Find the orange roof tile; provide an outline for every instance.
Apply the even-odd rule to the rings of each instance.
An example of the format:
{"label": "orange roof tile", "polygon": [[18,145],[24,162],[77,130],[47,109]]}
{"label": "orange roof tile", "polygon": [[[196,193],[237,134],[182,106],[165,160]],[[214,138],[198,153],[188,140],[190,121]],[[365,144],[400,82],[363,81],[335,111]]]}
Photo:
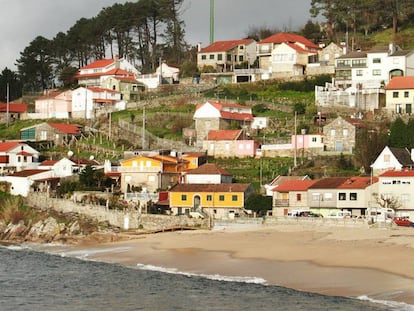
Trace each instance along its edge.
{"label": "orange roof tile", "polygon": [[240,45],[241,45],[250,43],[255,40],[251,39],[242,39],[240,40],[233,40],[221,41],[217,41],[206,47],[202,49],[201,49],[199,53],[223,52],[224,52],[228,51]]}
{"label": "orange roof tile", "polygon": [[414,76],[400,76],[396,77],[393,77],[389,82],[385,88],[387,90],[407,89],[414,89]]}
{"label": "orange roof tile", "polygon": [[80,127],[79,125],[75,125],[62,123],[48,123],[48,125],[60,131],[61,132],[68,134],[76,135],[80,134]]}
{"label": "orange roof tile", "polygon": [[305,191],[317,181],[318,180],[287,180],[278,186],[272,189],[272,191],[279,192],[300,191]]}
{"label": "orange roof tile", "polygon": [[22,143],[19,142],[1,142],[0,145],[0,152],[6,152],[10,150],[15,148],[16,147]]}
{"label": "orange roof tile", "polygon": [[357,176],[356,177],[352,177],[348,179],[342,184],[337,188],[342,189],[364,189],[374,183],[378,182],[378,178],[377,177],[363,176],[365,177]]}
{"label": "orange roof tile", "polygon": [[399,171],[389,170],[380,175],[380,177],[410,177],[414,176],[414,171],[410,170],[406,171]]}
{"label": "orange roof tile", "polygon": [[277,44],[286,43],[295,43],[297,42],[302,44],[309,48],[316,49],[321,49],[320,47],[301,35],[289,33],[281,32],[279,32],[261,40],[258,44],[265,43],[273,43]]}
{"label": "orange roof tile", "polygon": [[243,192],[247,191],[251,184],[229,183],[223,184],[178,184],[170,189],[169,192],[198,192],[202,193],[211,192]]}
{"label": "orange roof tile", "polygon": [[91,69],[102,68],[106,67],[114,63],[116,61],[113,59],[101,59],[87,65],[81,68],[81,70],[87,69]]}
{"label": "orange roof tile", "polygon": [[[29,107],[25,104],[15,103],[9,103],[8,111],[10,112],[19,113],[27,112],[28,108]],[[7,112],[7,103],[0,103],[0,112]]]}
{"label": "orange roof tile", "polygon": [[200,166],[199,167],[188,171],[187,174],[197,174],[216,175],[220,175],[231,176],[232,174],[228,171],[214,164],[210,163],[207,163]]}
{"label": "orange roof tile", "polygon": [[209,132],[208,131],[207,140],[237,140],[240,136],[242,132],[242,130],[211,130]]}

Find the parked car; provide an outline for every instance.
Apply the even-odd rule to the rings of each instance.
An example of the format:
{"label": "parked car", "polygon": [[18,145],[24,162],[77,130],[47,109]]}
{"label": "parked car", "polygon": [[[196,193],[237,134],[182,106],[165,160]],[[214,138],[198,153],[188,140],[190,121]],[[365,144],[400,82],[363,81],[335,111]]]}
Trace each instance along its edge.
{"label": "parked car", "polygon": [[349,211],[331,211],[327,216],[327,218],[340,219],[347,218],[351,218],[352,216],[351,212]]}
{"label": "parked car", "polygon": [[322,215],[309,211],[303,211],[301,212],[296,216],[301,217],[323,217]]}

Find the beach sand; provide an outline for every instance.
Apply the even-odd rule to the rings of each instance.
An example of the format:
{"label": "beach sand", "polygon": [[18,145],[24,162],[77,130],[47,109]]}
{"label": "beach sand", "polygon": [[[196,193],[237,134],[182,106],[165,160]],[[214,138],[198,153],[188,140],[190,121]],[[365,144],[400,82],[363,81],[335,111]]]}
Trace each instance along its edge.
{"label": "beach sand", "polygon": [[83,243],[72,248],[77,251],[86,251],[90,259],[133,266],[142,264],[174,269],[178,271],[199,274],[260,278],[265,280],[266,284],[277,285],[300,290],[330,295],[354,297],[365,295],[375,299],[399,301],[414,305],[414,228],[393,227],[383,228],[370,228],[328,227],[297,224],[291,224],[251,229],[211,231],[202,230],[196,231],[181,231],[132,236],[123,241],[99,244]]}

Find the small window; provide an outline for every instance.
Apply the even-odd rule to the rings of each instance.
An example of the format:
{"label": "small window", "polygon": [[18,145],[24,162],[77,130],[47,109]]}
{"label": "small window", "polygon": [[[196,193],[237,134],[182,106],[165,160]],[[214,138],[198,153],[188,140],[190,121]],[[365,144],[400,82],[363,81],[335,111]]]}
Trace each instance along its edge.
{"label": "small window", "polygon": [[409,92],[408,91],[404,91],[404,97],[407,98],[409,97]]}
{"label": "small window", "polygon": [[224,195],[219,195],[219,201],[224,201],[225,198]]}
{"label": "small window", "polygon": [[236,195],[232,195],[232,201],[235,202],[238,200],[238,196]]}
{"label": "small window", "polygon": [[394,91],[393,94],[393,98],[398,98],[399,96],[399,92],[398,91]]}
{"label": "small window", "polygon": [[330,132],[331,136],[335,136],[336,132],[335,129],[331,129]]}
{"label": "small window", "polygon": [[243,55],[240,55],[239,58],[239,62],[243,62],[244,60],[244,59]]}
{"label": "small window", "polygon": [[353,199],[353,201],[357,200],[357,193],[350,193],[350,200],[352,201]]}
{"label": "small window", "polygon": [[338,194],[338,200],[342,201],[346,200],[346,193],[345,193],[342,192]]}
{"label": "small window", "polygon": [[187,201],[187,195],[183,194],[181,196],[181,201]]}
{"label": "small window", "polygon": [[373,61],[374,64],[378,64],[381,63],[381,58],[374,58]]}
{"label": "small window", "polygon": [[207,201],[212,201],[212,195],[207,195],[206,198]]}
{"label": "small window", "polygon": [[218,54],[217,56],[217,60],[221,61],[223,59],[223,55],[222,54]]}
{"label": "small window", "polygon": [[363,76],[363,70],[357,70],[356,72],[356,76],[360,77]]}
{"label": "small window", "polygon": [[210,54],[209,57],[210,60],[214,60],[215,56],[214,58],[215,55],[214,54]]}
{"label": "small window", "polygon": [[375,76],[381,76],[381,70],[379,69],[375,69],[372,71],[372,75]]}
{"label": "small window", "polygon": [[206,60],[206,55],[202,55],[201,58],[202,60]]}
{"label": "small window", "polygon": [[301,193],[297,193],[296,195],[296,199],[297,201],[301,201],[302,196]]}

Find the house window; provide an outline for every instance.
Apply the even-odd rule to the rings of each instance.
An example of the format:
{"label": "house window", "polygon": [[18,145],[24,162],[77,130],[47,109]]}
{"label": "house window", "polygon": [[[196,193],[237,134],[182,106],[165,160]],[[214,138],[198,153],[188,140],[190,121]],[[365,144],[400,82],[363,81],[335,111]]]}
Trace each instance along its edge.
{"label": "house window", "polygon": [[354,192],[350,193],[349,198],[351,201],[356,201],[357,199],[357,193],[352,193]]}
{"label": "house window", "polygon": [[243,55],[240,55],[239,58],[239,62],[243,62],[244,60],[244,59]]}
{"label": "house window", "polygon": [[412,112],[412,105],[410,104],[406,104],[406,111],[404,111],[408,114],[411,114]]}
{"label": "house window", "polygon": [[331,129],[330,131],[330,135],[333,136],[335,136],[336,133],[335,129]]}
{"label": "house window", "polygon": [[409,92],[408,91],[404,91],[404,97],[407,98],[409,97]]}
{"label": "house window", "polygon": [[227,54],[227,61],[229,61],[230,63],[231,59],[231,55],[229,54]]}
{"label": "house window", "polygon": [[221,61],[223,59],[223,55],[222,54],[218,54],[217,56],[217,60]]}
{"label": "house window", "polygon": [[206,60],[206,55],[202,55],[201,58],[202,60]]}
{"label": "house window", "polygon": [[381,58],[374,58],[373,61],[374,64],[378,64],[381,63]]}
{"label": "house window", "polygon": [[312,137],[312,142],[315,142],[313,143],[317,142],[317,138],[316,137]]}
{"label": "house window", "polygon": [[181,196],[181,201],[187,201],[187,195],[183,194]]}
{"label": "house window", "polygon": [[214,60],[215,56],[214,58],[214,54],[210,54],[209,57],[210,60]]}
{"label": "house window", "polygon": [[232,201],[234,202],[238,201],[238,196],[236,195],[232,195]]}
{"label": "house window", "polygon": [[390,161],[390,155],[389,154],[385,154],[384,157],[384,161],[385,163],[389,163]]}
{"label": "house window", "polygon": [[363,76],[363,70],[357,70],[356,72],[356,76],[360,77]]}
{"label": "house window", "polygon": [[402,105],[400,104],[396,104],[395,107],[395,112],[398,114],[402,113]]}
{"label": "house window", "polygon": [[324,196],[324,200],[327,201],[331,201],[333,197],[332,193],[325,193]]}
{"label": "house window", "polygon": [[343,136],[346,137],[347,137],[349,132],[348,129],[344,128],[343,131]]}
{"label": "house window", "polygon": [[320,193],[313,193],[312,196],[312,201],[320,201]]}
{"label": "house window", "polygon": [[393,94],[393,98],[398,98],[399,96],[399,92],[398,91],[394,91]]}
{"label": "house window", "polygon": [[346,200],[346,193],[340,192],[338,195],[338,200],[342,201]]}
{"label": "house window", "polygon": [[146,161],[146,165],[147,167],[151,167],[151,161]]}
{"label": "house window", "polygon": [[296,196],[296,201],[301,201],[302,195],[301,197],[301,193],[297,193]]}
{"label": "house window", "polygon": [[375,69],[372,71],[372,75],[375,76],[381,76],[381,70],[379,69]]}
{"label": "house window", "polygon": [[206,197],[206,201],[212,201],[212,195],[207,195]]}
{"label": "house window", "polygon": [[219,201],[224,201],[225,198],[224,195],[219,195]]}

